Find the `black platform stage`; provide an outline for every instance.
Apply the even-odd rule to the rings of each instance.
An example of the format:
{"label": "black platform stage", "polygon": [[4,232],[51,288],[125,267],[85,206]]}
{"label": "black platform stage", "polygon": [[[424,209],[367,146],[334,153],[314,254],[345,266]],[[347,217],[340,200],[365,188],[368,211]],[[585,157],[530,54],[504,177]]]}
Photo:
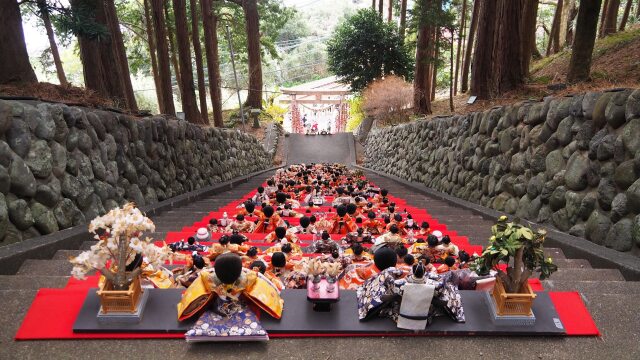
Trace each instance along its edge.
{"label": "black platform stage", "polygon": [[[312,305],[306,298],[306,290],[294,290],[286,289],[281,293],[285,303],[282,319],[277,320],[264,313],[261,314],[260,321],[269,334],[282,334],[317,335],[321,334],[404,335],[414,334],[414,332],[398,328],[391,319],[379,318],[364,322],[358,321],[356,297],[356,291],[340,291],[340,302],[333,304],[330,312],[317,312],[312,310]],[[527,335],[531,336],[550,335],[565,335],[565,330],[547,292],[538,292],[533,308],[536,319],[535,326],[502,326],[494,325],[482,293],[475,291],[460,291],[466,318],[466,323],[456,323],[445,316],[436,318],[428,328],[417,333],[424,335]],[[77,333],[121,332],[126,333],[185,333],[197,319],[178,322],[176,305],[179,301],[183,290],[179,289],[144,289],[151,292],[141,322],[136,324],[108,323],[99,323],[96,315],[99,308],[99,299],[95,289],[89,289],[86,299],[73,327],[73,331]]]}

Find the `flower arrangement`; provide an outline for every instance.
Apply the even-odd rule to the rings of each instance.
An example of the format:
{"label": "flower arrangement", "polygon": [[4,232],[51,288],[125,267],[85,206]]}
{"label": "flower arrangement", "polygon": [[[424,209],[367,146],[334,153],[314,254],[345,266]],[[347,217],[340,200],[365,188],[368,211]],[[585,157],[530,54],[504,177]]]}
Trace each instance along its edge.
{"label": "flower arrangement", "polygon": [[163,264],[171,256],[171,252],[167,246],[159,247],[152,243],[152,239],[147,236],[144,240],[140,237],[143,231],[155,231],[155,224],[148,218],[132,203],[127,203],[121,208],[112,209],[106,214],[92,220],[89,226],[89,232],[93,233],[99,242],[86,251],[69,261],[74,265],[71,273],[73,277],[81,280],[86,278],[87,273],[95,269],[101,273],[106,279],[112,283],[115,290],[125,290],[141,272],[141,266],[131,271],[127,271],[126,267],[133,262],[138,254],[143,258],[146,263],[155,267]]}
{"label": "flower arrangement", "polygon": [[[497,276],[503,283],[507,293],[519,293],[533,272],[539,272],[539,278],[542,280],[547,278],[558,269],[551,258],[544,258],[543,243],[547,232],[541,229],[534,233],[531,229],[520,224],[517,219],[512,222],[507,222],[508,218],[502,215],[492,229],[492,234],[487,247],[471,266],[479,275],[487,275],[491,269],[497,271]],[[501,263],[508,264],[505,272],[497,266]]]}

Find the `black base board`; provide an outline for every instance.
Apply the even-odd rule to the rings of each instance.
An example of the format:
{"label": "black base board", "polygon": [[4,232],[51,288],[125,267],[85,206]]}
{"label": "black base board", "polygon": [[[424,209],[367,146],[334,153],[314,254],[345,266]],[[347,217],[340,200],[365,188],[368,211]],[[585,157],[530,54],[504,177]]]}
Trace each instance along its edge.
{"label": "black base board", "polygon": [[[282,319],[276,320],[262,312],[260,320],[264,328],[271,334],[313,334],[411,335],[416,333],[402,329],[398,329],[392,320],[384,318],[377,318],[370,321],[358,321],[356,291],[340,291],[340,302],[331,305],[331,312],[317,312],[312,309],[313,304],[306,300],[306,290],[294,290],[286,289],[282,294],[285,304]],[[466,318],[466,323],[456,323],[447,317],[439,317],[424,331],[418,333],[424,335],[514,335],[541,336],[564,335],[565,331],[553,304],[547,292],[538,292],[533,307],[536,321],[534,326],[496,326],[492,322],[481,292],[471,291],[460,291]],[[73,327],[73,332],[80,333],[120,332],[125,333],[184,333],[192,326],[196,319],[178,322],[176,305],[179,301],[183,290],[179,289],[148,289],[150,296],[141,322],[136,324],[100,324],[96,317],[99,306],[99,299],[94,289],[89,289],[86,299]]]}

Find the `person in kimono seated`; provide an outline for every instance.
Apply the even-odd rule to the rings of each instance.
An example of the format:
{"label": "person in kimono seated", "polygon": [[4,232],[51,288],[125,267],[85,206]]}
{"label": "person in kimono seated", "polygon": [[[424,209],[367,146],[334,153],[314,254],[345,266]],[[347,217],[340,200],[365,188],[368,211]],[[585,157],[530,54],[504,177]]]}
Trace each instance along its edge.
{"label": "person in kimono seated", "polygon": [[251,233],[255,227],[255,223],[245,220],[244,215],[238,214],[234,220],[227,226],[226,231],[231,232],[235,231],[245,233]]}
{"label": "person in kimono seated", "polygon": [[176,287],[183,287],[188,288],[200,275],[201,270],[206,266],[204,258],[196,253],[187,259],[187,265],[173,269],[174,280]]}
{"label": "person in kimono seated", "polygon": [[399,234],[399,228],[394,224],[389,227],[389,231],[382,235],[377,238],[376,239],[372,248],[374,252],[378,249],[384,247],[389,247],[395,249],[400,247],[404,247],[404,242],[403,238]]}
{"label": "person in kimono seated", "polygon": [[202,270],[200,275],[184,293],[180,302],[177,306],[179,321],[183,321],[197,315],[201,314],[190,330],[185,334],[187,341],[238,341],[242,340],[257,341],[268,340],[268,335],[261,325],[255,312],[250,308],[249,303],[253,304],[276,319],[281,319],[284,303],[276,287],[263,275],[258,272],[242,267],[242,262],[239,256],[234,254],[224,254],[217,259],[213,268]]}
{"label": "person in kimono seated", "polygon": [[[380,271],[365,281],[357,290],[357,295],[358,316],[360,320],[368,320],[378,317],[386,317],[396,321],[399,327],[417,330],[422,330],[432,322],[434,317],[441,314],[447,314],[454,322],[466,322],[460,294],[456,285],[448,279],[441,279],[436,275],[429,275],[425,282],[431,286],[414,288],[414,284],[420,283],[419,279],[425,276],[425,271],[419,263],[412,270],[413,276],[406,278],[402,278],[403,272],[391,265],[384,268],[379,267]],[[412,320],[420,320],[418,325]]]}
{"label": "person in kimono seated", "polygon": [[265,192],[265,188],[261,186],[260,185],[257,189],[257,193],[252,197],[250,201],[255,205],[259,205],[263,203],[268,203],[269,201],[269,197],[267,193]]}
{"label": "person in kimono seated", "polygon": [[314,241],[309,250],[310,252],[315,253],[330,254],[334,251],[339,251],[338,243],[330,238],[330,234],[328,232],[324,231],[321,236],[321,239]]}
{"label": "person in kimono seated", "polygon": [[383,223],[376,219],[376,215],[374,211],[369,211],[367,215],[367,220],[363,221],[362,226],[364,231],[372,235],[379,235],[383,233],[385,227]]}
{"label": "person in kimono seated", "polygon": [[253,233],[269,233],[274,232],[277,227],[283,227],[287,225],[282,218],[276,213],[274,208],[270,206],[267,206],[262,209],[263,214],[258,222],[255,227]]}
{"label": "person in kimono seated", "polygon": [[339,205],[336,210],[336,214],[331,221],[331,229],[328,231],[332,234],[345,234],[356,231],[357,227],[354,220],[347,214],[347,208],[343,205]]}
{"label": "person in kimono seated", "polygon": [[457,246],[455,244],[451,243],[451,239],[448,235],[444,235],[438,246],[438,249],[441,250],[444,256],[458,256],[459,250]]}
{"label": "person in kimono seated", "polygon": [[273,243],[275,242],[282,243],[283,241],[291,243],[297,243],[298,239],[294,232],[289,230],[286,227],[280,226],[275,228],[275,230],[270,233],[265,237],[264,241],[267,243]]}
{"label": "person in kimono seated", "polygon": [[187,242],[184,241],[184,239],[174,243],[168,245],[170,249],[174,252],[178,251],[201,252],[208,252],[208,247],[201,244],[192,236],[187,239]]}
{"label": "person in kimono seated", "polygon": [[374,254],[373,259],[374,260],[372,264],[365,266],[358,266],[354,263],[345,269],[343,277],[339,280],[339,285],[341,289],[352,290],[356,290],[370,278],[386,268],[393,267],[396,265],[397,256],[394,250],[387,247],[379,248]]}
{"label": "person in kimono seated", "polygon": [[263,213],[255,208],[256,206],[253,202],[249,201],[245,201],[247,202],[244,202],[242,207],[236,214],[236,218],[238,215],[242,215],[245,217],[256,217],[260,219],[263,215]]}
{"label": "person in kimono seated", "polygon": [[300,217],[300,221],[299,225],[295,226],[296,227],[291,228],[291,232],[295,234],[316,234],[317,232],[315,225],[311,225],[311,218],[306,216]]}

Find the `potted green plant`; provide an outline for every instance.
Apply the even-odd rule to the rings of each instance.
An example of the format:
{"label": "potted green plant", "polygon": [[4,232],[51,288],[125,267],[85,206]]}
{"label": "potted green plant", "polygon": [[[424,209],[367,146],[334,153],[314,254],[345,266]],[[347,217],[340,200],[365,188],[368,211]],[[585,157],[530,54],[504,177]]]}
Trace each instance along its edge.
{"label": "potted green plant", "polygon": [[[528,283],[528,279],[534,272],[538,272],[541,280],[545,279],[558,269],[551,258],[545,258],[543,245],[547,232],[541,229],[535,232],[531,229],[520,224],[518,218],[509,223],[507,216],[502,216],[492,228],[492,234],[488,245],[479,258],[472,264],[472,268],[480,275],[487,275],[492,270],[496,271],[496,283],[492,295],[495,301],[498,315],[531,315],[531,305],[535,296]],[[499,264],[507,264],[506,271],[501,268]]]}

